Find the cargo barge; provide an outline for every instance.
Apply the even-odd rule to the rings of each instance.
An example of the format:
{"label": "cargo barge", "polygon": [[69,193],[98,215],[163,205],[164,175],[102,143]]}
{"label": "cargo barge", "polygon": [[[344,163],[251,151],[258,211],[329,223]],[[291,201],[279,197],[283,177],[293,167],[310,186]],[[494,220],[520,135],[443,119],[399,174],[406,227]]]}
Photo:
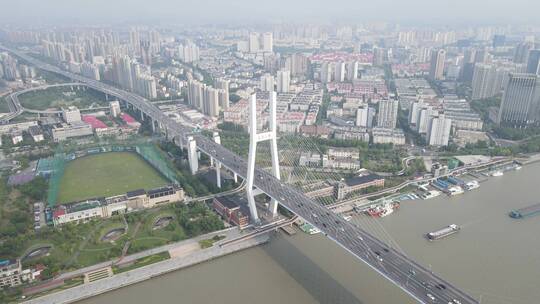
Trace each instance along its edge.
{"label": "cargo barge", "polygon": [[452,224],[448,226],[436,231],[432,232],[426,234],[426,237],[431,241],[437,240],[451,235],[458,232],[461,228],[454,224]]}
{"label": "cargo barge", "polygon": [[524,208],[513,210],[509,213],[509,216],[513,218],[518,219],[529,217],[536,215],[540,215],[540,204],[534,204],[536,205],[529,206]]}

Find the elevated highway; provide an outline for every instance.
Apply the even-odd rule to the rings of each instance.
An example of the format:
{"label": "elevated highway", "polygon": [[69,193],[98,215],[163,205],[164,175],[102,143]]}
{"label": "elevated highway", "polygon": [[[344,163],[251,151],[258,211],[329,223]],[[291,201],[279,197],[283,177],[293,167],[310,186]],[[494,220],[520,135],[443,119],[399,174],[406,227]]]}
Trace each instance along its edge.
{"label": "elevated highway", "polygon": [[[327,237],[332,240],[351,254],[366,264],[421,303],[478,303],[475,299],[395,249],[391,248],[373,236],[363,229],[344,220],[339,216],[309,198],[297,189],[285,184],[266,171],[256,167],[254,186],[262,191],[286,208],[320,230]],[[168,138],[172,139],[175,143],[184,144],[188,135],[193,136],[198,150],[219,161],[222,165],[245,179],[247,178],[247,161],[210,139],[199,134],[191,134],[192,130],[171,119],[143,97],[88,78],[65,71],[57,67],[39,61],[23,53],[0,46],[0,48],[10,52],[38,68],[59,74],[74,81],[81,82],[94,89],[113,96],[127,103],[141,111],[141,117],[148,117],[161,128]]]}

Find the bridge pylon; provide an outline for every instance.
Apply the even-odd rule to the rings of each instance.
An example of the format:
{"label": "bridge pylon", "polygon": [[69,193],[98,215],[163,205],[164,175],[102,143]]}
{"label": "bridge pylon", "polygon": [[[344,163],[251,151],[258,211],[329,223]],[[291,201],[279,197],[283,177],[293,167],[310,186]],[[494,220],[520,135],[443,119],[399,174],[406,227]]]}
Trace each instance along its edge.
{"label": "bridge pylon", "polygon": [[[254,197],[255,195],[253,187],[254,186],[256,153],[257,143],[264,141],[270,141],[271,145],[272,173],[277,179],[280,179],[279,162],[278,158],[277,141],[276,105],[276,93],[271,91],[269,101],[269,130],[264,132],[258,133],[257,128],[257,103],[255,94],[251,95],[249,103],[249,125],[250,139],[247,174],[247,185],[246,189],[250,212],[253,221],[257,223],[259,219]],[[275,199],[272,198],[269,208],[272,216],[276,216],[278,203]]]}
{"label": "bridge pylon", "polygon": [[[212,165],[215,169],[216,177],[216,183],[218,188],[221,188],[221,163],[216,159],[214,160],[211,156],[211,167]],[[214,132],[213,135],[213,139],[217,144],[221,144],[220,136],[218,132]]]}

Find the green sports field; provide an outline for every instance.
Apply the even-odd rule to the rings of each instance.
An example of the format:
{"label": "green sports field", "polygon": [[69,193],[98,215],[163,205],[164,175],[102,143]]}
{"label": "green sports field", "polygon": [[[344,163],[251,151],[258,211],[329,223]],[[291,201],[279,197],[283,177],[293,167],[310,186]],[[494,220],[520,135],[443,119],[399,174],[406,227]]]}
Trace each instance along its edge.
{"label": "green sports field", "polygon": [[65,203],[97,197],[105,197],[122,194],[132,190],[141,189],[149,189],[154,188],[168,184],[168,181],[156,170],[135,153],[127,152],[110,152],[86,156],[67,163],[60,185],[58,202]]}

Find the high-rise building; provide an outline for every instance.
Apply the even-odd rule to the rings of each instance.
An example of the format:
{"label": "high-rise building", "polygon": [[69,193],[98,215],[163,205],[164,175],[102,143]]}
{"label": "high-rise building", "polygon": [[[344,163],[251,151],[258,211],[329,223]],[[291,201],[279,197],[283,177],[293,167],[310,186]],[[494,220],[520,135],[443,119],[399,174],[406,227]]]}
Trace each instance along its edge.
{"label": "high-rise building", "polygon": [[373,119],[375,115],[375,109],[367,106],[368,105],[365,105],[357,109],[356,116],[356,126],[360,127],[369,128],[373,127]]}
{"label": "high-rise building", "polygon": [[214,88],[218,89],[219,101],[219,105],[222,110],[227,110],[229,107],[229,81],[225,79],[220,78],[216,78],[214,84]]}
{"label": "high-rise building", "polygon": [[397,100],[380,100],[378,107],[377,126],[387,128],[395,128],[397,124],[398,106],[399,104]]}
{"label": "high-rise building", "polygon": [[203,113],[209,116],[213,117],[217,117],[219,114],[219,94],[218,90],[215,89],[210,87],[207,87],[205,91],[204,97],[204,102]]}
{"label": "high-rise building", "polygon": [[358,69],[359,65],[358,61],[352,61],[347,64],[347,80],[352,82],[353,81],[358,78]]}
{"label": "high-rise building", "polygon": [[263,91],[267,91],[271,92],[274,91],[274,78],[272,75],[268,74],[265,74],[261,76],[260,83],[260,90]]}
{"label": "high-rise building", "polygon": [[229,107],[230,102],[228,90],[220,89],[218,89],[218,92],[219,106],[221,110],[227,110]]}
{"label": "high-rise building", "polygon": [[280,93],[288,93],[290,90],[290,71],[286,70],[281,70],[277,72],[277,92]]}
{"label": "high-rise building", "polygon": [[509,77],[498,113],[498,123],[516,126],[525,126],[538,122],[538,112],[540,101],[540,82],[536,74],[524,74],[512,73]]}
{"label": "high-rise building", "polygon": [[339,62],[335,63],[334,77],[334,81],[339,82],[343,82],[345,79],[345,75],[346,71],[345,68],[345,63],[343,62]]}
{"label": "high-rise building", "polygon": [[151,48],[150,41],[146,40],[145,41],[141,41],[140,52],[141,50],[141,63],[145,65],[150,66],[152,63],[152,52]]}
{"label": "high-rise building", "polygon": [[189,63],[199,61],[200,57],[199,51],[200,53],[199,47],[195,44],[188,40],[189,41],[186,41],[185,45],[183,44],[179,45],[177,51],[177,55],[179,59],[187,63]]}
{"label": "high-rise building", "polygon": [[251,53],[255,53],[259,52],[260,49],[259,36],[257,33],[250,33],[249,36],[248,46],[250,54]]}
{"label": "high-rise building", "polygon": [[526,73],[535,74],[540,74],[540,49],[529,50]]}
{"label": "high-rise building", "polygon": [[429,146],[447,146],[449,141],[451,129],[452,121],[451,119],[445,117],[443,113],[438,116],[431,119],[428,128],[427,139]]}
{"label": "high-rise building", "polygon": [[290,59],[290,67],[286,67],[290,70],[292,75],[297,77],[300,76],[304,76],[308,73],[309,65],[308,57],[301,53],[294,53],[296,54],[291,55],[289,59]]}
{"label": "high-rise building", "polygon": [[148,74],[144,74],[137,77],[136,83],[137,81],[137,86],[136,91],[140,94],[149,99],[156,99],[157,97],[157,87],[156,82],[154,77]]}
{"label": "high-rise building", "polygon": [[435,110],[430,106],[425,105],[419,112],[418,117],[418,119],[416,125],[416,131],[420,134],[425,134],[428,132],[429,128],[429,124],[432,118],[438,116],[438,112]]}
{"label": "high-rise building", "polygon": [[81,65],[81,74],[86,77],[90,78],[94,80],[98,80],[99,81],[101,79],[100,74],[99,68],[95,65],[91,63],[87,62],[83,62]]}
{"label": "high-rise building", "polygon": [[430,67],[430,71],[429,75],[431,79],[438,80],[443,80],[444,78],[444,68],[446,57],[446,51],[442,49],[438,49],[440,50],[433,50],[431,56]]}
{"label": "high-rise building", "polygon": [[332,67],[333,63],[331,63],[324,61],[321,66],[320,79],[322,83],[328,83],[332,81]]}
{"label": "high-rise building", "polygon": [[493,65],[487,64],[482,64],[480,63],[475,65],[473,77],[472,82],[472,99],[475,100],[482,99],[494,96],[494,83],[495,79],[496,69]]}
{"label": "high-rise building", "polygon": [[514,52],[514,56],[513,61],[516,63],[522,63],[526,64],[528,61],[529,51],[534,47],[534,43],[530,42],[522,42],[517,45]]}
{"label": "high-rise building", "polygon": [[195,108],[196,108],[202,111],[203,107],[204,89],[205,91],[206,85],[198,81],[194,80],[189,80],[188,83],[188,103]]}
{"label": "high-rise building", "polygon": [[273,35],[271,32],[267,32],[262,34],[262,50],[269,53],[273,52]]}

